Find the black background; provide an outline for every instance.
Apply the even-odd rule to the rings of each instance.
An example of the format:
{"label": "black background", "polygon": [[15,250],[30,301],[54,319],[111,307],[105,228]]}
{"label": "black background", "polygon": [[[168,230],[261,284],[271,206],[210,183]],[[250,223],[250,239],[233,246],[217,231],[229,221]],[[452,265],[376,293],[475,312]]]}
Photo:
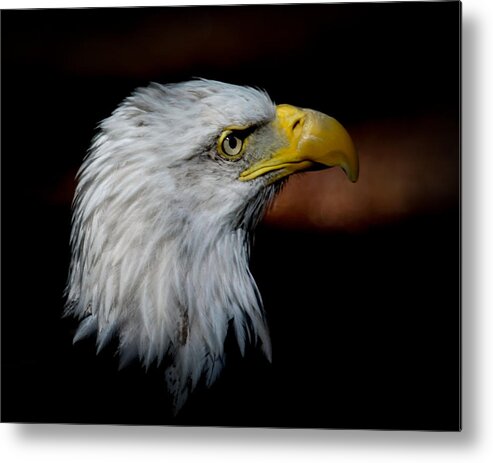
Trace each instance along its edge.
{"label": "black background", "polygon": [[[437,113],[459,119],[459,50],[460,6],[458,2],[346,5],[43,10],[2,12],[2,421],[53,422],[457,430],[460,426],[460,269],[459,184],[454,193],[456,200],[430,213],[417,213],[392,223],[375,224],[361,231],[283,229],[267,223],[259,228],[251,266],[264,298],[272,333],[274,363],[268,364],[253,347],[243,360],[230,344],[230,359],[219,381],[211,390],[198,390],[179,416],[171,417],[160,370],[143,371],[137,364],[120,371],[111,347],[96,357],[92,339],[72,346],[75,322],[61,319],[69,256],[70,206],[74,175],[94,134],[94,128],[133,89],[150,81],[171,82],[199,76],[265,88],[274,100],[315,108],[335,116],[349,126],[383,118],[405,119],[413,115]],[[458,154],[451,153],[451,163],[460,168]]]}

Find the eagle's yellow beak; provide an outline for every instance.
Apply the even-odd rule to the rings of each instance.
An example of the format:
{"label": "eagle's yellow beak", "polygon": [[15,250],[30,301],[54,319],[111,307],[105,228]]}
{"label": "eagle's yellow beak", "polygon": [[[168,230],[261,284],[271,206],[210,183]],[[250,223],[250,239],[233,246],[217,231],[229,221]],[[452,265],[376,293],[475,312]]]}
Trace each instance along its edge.
{"label": "eagle's yellow beak", "polygon": [[277,174],[271,177],[271,182],[300,171],[312,169],[322,166],[329,167],[338,166],[342,168],[350,180],[356,182],[359,172],[359,161],[354,145],[349,135],[342,125],[334,119],[322,113],[309,109],[303,109],[284,104],[277,106],[276,111],[277,115],[274,124],[281,137],[287,140],[287,144],[277,151],[270,157],[254,164],[240,174],[240,180],[246,181],[254,179],[272,171],[277,171]]}

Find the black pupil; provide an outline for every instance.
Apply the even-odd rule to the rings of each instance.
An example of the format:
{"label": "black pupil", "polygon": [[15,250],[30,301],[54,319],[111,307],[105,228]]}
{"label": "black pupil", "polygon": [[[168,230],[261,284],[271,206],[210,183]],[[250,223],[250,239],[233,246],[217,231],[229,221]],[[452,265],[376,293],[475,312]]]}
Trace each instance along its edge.
{"label": "black pupil", "polygon": [[237,147],[238,141],[237,137],[233,136],[234,135],[230,135],[227,137],[228,141],[229,147],[233,150]]}

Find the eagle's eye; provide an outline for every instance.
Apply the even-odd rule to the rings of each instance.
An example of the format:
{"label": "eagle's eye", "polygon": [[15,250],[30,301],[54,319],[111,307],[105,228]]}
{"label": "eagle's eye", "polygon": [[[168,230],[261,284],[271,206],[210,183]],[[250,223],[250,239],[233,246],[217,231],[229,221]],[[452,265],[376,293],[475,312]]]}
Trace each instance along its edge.
{"label": "eagle's eye", "polygon": [[223,132],[219,140],[218,147],[218,151],[221,156],[225,159],[230,160],[237,160],[242,157],[245,145],[245,139],[248,135],[249,131],[243,129],[239,130],[232,129],[228,129]]}
{"label": "eagle's eye", "polygon": [[236,136],[232,134],[229,134],[223,141],[222,147],[224,152],[224,153],[230,156],[235,156],[241,152],[243,142]]}

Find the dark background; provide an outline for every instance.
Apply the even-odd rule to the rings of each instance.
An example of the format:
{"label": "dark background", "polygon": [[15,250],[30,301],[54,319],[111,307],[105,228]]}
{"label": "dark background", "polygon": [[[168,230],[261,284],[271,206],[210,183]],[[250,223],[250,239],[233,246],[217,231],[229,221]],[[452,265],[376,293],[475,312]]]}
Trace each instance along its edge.
{"label": "dark background", "polygon": [[[456,2],[282,6],[149,8],[1,11],[2,73],[2,384],[1,421],[247,426],[456,430],[460,428],[460,275],[459,96],[460,4]],[[290,203],[289,189],[257,233],[251,266],[264,298],[272,333],[273,363],[269,365],[253,347],[242,360],[230,342],[228,365],[212,390],[198,390],[179,416],[171,417],[160,370],[143,371],[137,364],[120,371],[111,347],[96,357],[92,339],[72,346],[75,322],[61,318],[69,257],[70,207],[75,175],[97,126],[134,87],[153,81],[174,82],[199,76],[265,88],[276,102],[286,102],[323,111],[343,122],[361,145],[363,195],[355,188],[352,201],[366,206],[349,210],[342,222],[321,221],[317,223]],[[387,191],[386,180],[396,173],[400,191]],[[408,141],[416,135],[426,149],[418,153]],[[431,173],[441,189],[435,190],[422,180]],[[382,199],[401,196],[406,199],[391,207]],[[297,191],[311,192],[302,181],[298,179]],[[307,175],[311,186],[323,178]],[[315,204],[307,192],[306,204]]]}

